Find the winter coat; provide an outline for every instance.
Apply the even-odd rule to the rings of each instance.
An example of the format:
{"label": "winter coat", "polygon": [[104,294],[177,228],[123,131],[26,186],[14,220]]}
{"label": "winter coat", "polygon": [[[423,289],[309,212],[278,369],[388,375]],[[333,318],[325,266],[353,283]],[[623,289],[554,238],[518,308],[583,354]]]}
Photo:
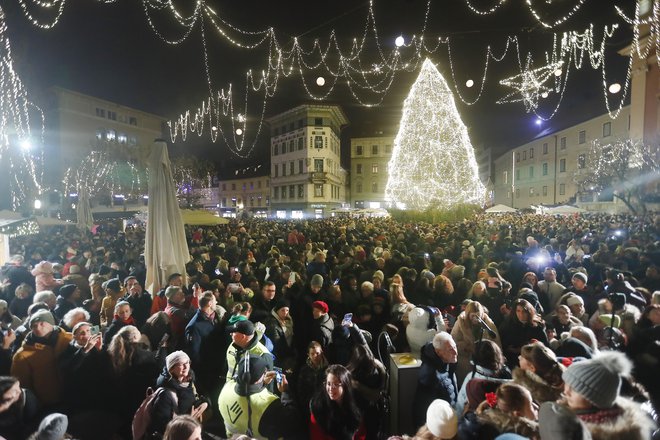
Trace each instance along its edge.
{"label": "winter coat", "polygon": [[417,388],[413,405],[415,427],[417,428],[425,423],[426,411],[431,402],[436,399],[441,399],[447,401],[450,405],[454,406],[456,402],[458,391],[455,374],[456,364],[446,364],[436,353],[432,343],[428,343],[421,349],[421,356],[422,364],[419,370]]}
{"label": "winter coat", "polygon": [[152,302],[151,293],[144,291],[135,297],[127,293],[124,297],[123,300],[128,302],[131,307],[132,311],[131,315],[137,323],[138,328],[145,324],[146,320],[150,317],[151,313]]}
{"label": "winter coat", "polygon": [[40,420],[39,413],[39,403],[36,397],[29,389],[21,388],[21,395],[19,399],[6,410],[0,413],[0,437],[10,440],[22,440],[28,437],[34,430]]}
{"label": "winter coat", "polygon": [[468,413],[460,420],[458,437],[462,440],[492,440],[505,433],[515,433],[529,439],[539,440],[539,427],[537,422],[524,417],[520,417],[504,412],[497,408],[487,408],[479,414],[472,412]]}
{"label": "winter coat", "polygon": [[245,348],[239,347],[233,343],[230,344],[226,352],[227,368],[226,382],[234,381],[237,367],[241,357],[244,356],[246,351],[253,355],[262,357],[266,362],[268,366],[268,371],[272,370],[273,364],[273,357],[270,351],[259,341],[256,331],[254,336]]}
{"label": "winter coat", "polygon": [[409,323],[405,330],[407,341],[410,347],[410,352],[416,355],[426,343],[430,342],[438,331],[445,331],[445,325],[441,315],[434,318],[435,328],[429,328],[429,311],[419,307],[417,307],[408,314]]}
{"label": "winter coat", "polygon": [[459,416],[464,413],[466,404],[468,404],[467,390],[467,386],[470,380],[475,379],[483,379],[495,382],[507,382],[511,380],[511,371],[505,366],[499,373],[481,366],[477,366],[475,373],[469,372],[462,383],[454,408],[456,412]]}
{"label": "winter coat", "polygon": [[616,400],[614,408],[589,411],[575,411],[576,416],[585,423],[591,434],[593,440],[645,440],[651,438],[651,432],[653,428],[653,422],[637,403],[627,398],[620,397]]}
{"label": "winter coat", "polygon": [[169,315],[172,340],[170,342],[170,346],[176,350],[183,349],[185,340],[184,337],[186,326],[192,318],[197,309],[196,300],[194,306],[190,308],[172,303],[168,302],[168,304],[164,311]]}
{"label": "winter coat", "polygon": [[192,370],[189,372],[192,379],[189,383],[182,384],[172,377],[165,368],[161,373],[157,381],[157,386],[165,388],[166,391],[160,394],[153,403],[153,409],[151,423],[148,429],[149,433],[164,433],[167,423],[174,418],[175,415],[190,414],[196,398],[193,384],[194,378],[194,374]]}
{"label": "winter coat", "polygon": [[72,338],[72,334],[62,331],[59,327],[55,327],[53,331],[45,338],[36,338],[31,331],[25,339],[21,347],[14,355],[11,370],[11,375],[19,379],[22,386],[31,390],[44,405],[51,405],[61,402],[62,381],[58,373],[57,362],[59,357],[67,348]]}
{"label": "winter coat", "polygon": [[76,304],[61,296],[58,296],[56,300],[56,306],[54,310],[53,309],[53,314],[58,321],[63,319],[64,315],[68,312],[78,306]]}
{"label": "winter coat", "polygon": [[312,325],[310,337],[309,341],[315,341],[319,342],[324,349],[332,342],[332,334],[335,327],[334,322],[329,315],[327,314],[313,320]]}
{"label": "winter coat", "polygon": [[488,339],[494,341],[497,345],[501,347],[501,342],[498,329],[488,315],[484,314],[483,320],[495,333],[495,337],[491,336],[487,330],[483,330],[479,327],[473,328],[471,321],[465,312],[461,312],[452,329],[451,334],[456,344],[458,352],[458,359],[456,372],[458,383],[462,383],[467,374],[472,370],[471,360],[475,350],[475,346],[478,336],[475,337],[475,332],[483,339]]}
{"label": "winter coat", "polygon": [[549,346],[544,324],[539,324],[535,326],[523,324],[513,318],[513,314],[508,316],[499,328],[501,337],[503,352],[507,358],[507,364],[511,367],[518,365],[518,358],[522,346],[531,343],[533,338],[547,346]]}
{"label": "winter coat", "polygon": [[219,370],[223,363],[227,345],[223,326],[217,311],[212,318],[199,308],[186,327],[185,331],[186,347],[186,351],[190,356],[193,368],[195,368],[198,374],[203,370]]}
{"label": "winter coat", "polygon": [[538,375],[530,371],[519,368],[515,368],[513,371],[513,381],[518,384],[529,390],[535,403],[540,404],[549,401],[555,401],[560,398],[563,391],[563,385],[560,387],[554,387],[549,384],[542,378]]}
{"label": "winter coat", "polygon": [[296,351],[293,342],[293,321],[289,315],[283,324],[273,309],[271,315],[265,322],[266,329],[265,334],[273,343],[274,364],[284,369],[293,369],[296,361],[295,356]]}

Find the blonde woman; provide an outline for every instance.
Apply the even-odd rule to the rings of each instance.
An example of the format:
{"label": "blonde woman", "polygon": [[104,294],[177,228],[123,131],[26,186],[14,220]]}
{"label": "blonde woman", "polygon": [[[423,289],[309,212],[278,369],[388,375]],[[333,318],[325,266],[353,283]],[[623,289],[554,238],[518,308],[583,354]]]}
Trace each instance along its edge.
{"label": "blonde woman", "polygon": [[464,311],[458,317],[452,329],[451,334],[457,344],[458,354],[458,360],[456,372],[457,379],[457,383],[461,384],[472,368],[470,363],[475,351],[476,343],[479,339],[484,340],[490,340],[494,342],[501,348],[501,342],[497,327],[489,317],[484,308],[478,301],[470,301],[466,306]]}

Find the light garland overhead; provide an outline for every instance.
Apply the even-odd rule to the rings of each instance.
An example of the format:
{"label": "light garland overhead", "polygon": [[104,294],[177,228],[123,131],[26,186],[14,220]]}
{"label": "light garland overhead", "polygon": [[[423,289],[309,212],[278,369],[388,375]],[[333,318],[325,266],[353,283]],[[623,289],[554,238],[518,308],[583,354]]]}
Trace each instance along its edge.
{"label": "light garland overhead", "polygon": [[[606,27],[601,47],[596,49],[593,43],[593,29],[580,33],[555,34],[554,38],[561,41],[560,50],[546,57],[546,68],[563,61],[563,75],[551,86],[536,87],[542,68],[531,69],[531,63],[523,66],[520,59],[530,60],[530,55],[521,53],[517,37],[508,36],[502,56],[495,56],[490,44],[486,47],[480,84],[477,92],[461,91],[466,78],[459,78],[455,71],[456,61],[451,51],[451,39],[447,37],[424,38],[430,20],[431,0],[427,1],[420,33],[401,40],[400,45],[382,44],[376,23],[372,0],[368,4],[368,10],[363,28],[348,50],[342,50],[333,29],[323,44],[317,37],[309,47],[303,47],[301,39],[295,37],[285,43],[279,41],[275,29],[271,27],[256,31],[246,31],[228,22],[205,0],[194,0],[192,12],[184,12],[176,7],[173,0],[141,0],[149,28],[166,44],[175,45],[185,41],[197,27],[202,38],[205,73],[209,96],[194,109],[186,110],[168,124],[172,141],[186,140],[189,133],[209,133],[212,142],[222,141],[234,155],[243,158],[250,157],[262,130],[268,101],[276,92],[280,79],[296,75],[309,98],[318,101],[326,99],[340,85],[347,87],[352,97],[363,106],[371,107],[381,103],[392,86],[398,73],[417,71],[423,60],[446,46],[456,96],[468,105],[476,104],[483,94],[490,61],[501,62],[511,49],[519,62],[520,74],[503,80],[516,90],[500,102],[522,102],[528,111],[538,111],[538,95],[554,92],[558,96],[555,109],[540,117],[547,120],[557,113],[569,76],[569,70],[582,68],[584,59],[590,59],[592,68],[599,68],[606,79],[604,56],[605,41],[612,36]],[[225,41],[238,48],[252,50],[265,49],[266,57],[262,68],[246,71],[243,87],[236,88],[231,84],[219,89],[213,86],[211,70],[209,66],[207,30],[212,30]],[[37,26],[50,29],[59,21],[66,0],[19,0],[28,19]],[[524,5],[543,27],[552,28],[568,21],[582,7],[586,0],[573,0],[559,5],[564,11],[550,21],[540,18],[558,9],[550,0],[546,0],[543,14],[539,10],[542,0],[525,0]],[[498,0],[488,9],[477,8],[470,0],[465,0],[468,7],[475,13],[481,15],[493,14],[508,1]],[[616,106],[611,106],[605,84],[604,95],[607,109],[614,118],[623,105],[623,97]],[[170,37],[172,19],[179,27],[178,34]],[[309,77],[323,77],[322,85],[310,83]],[[169,18],[167,30],[157,22],[163,18]],[[376,47],[375,55],[367,55],[366,47]],[[624,99],[628,90],[630,71],[624,87]],[[43,21],[34,17],[42,15],[52,18]],[[238,121],[237,114],[248,115],[246,119]],[[41,15],[34,15],[31,10],[40,8]],[[239,99],[233,94],[242,89],[242,95]],[[111,4],[117,0],[96,0]]]}
{"label": "light garland overhead", "polygon": [[496,102],[500,104],[504,103],[523,102],[527,112],[533,111],[538,108],[538,102],[542,94],[546,95],[553,89],[545,84],[554,76],[556,71],[561,68],[563,62],[560,61],[537,68],[532,69],[532,63],[531,54],[528,54],[525,66],[521,74],[501,80],[500,84],[514,89],[515,90]]}
{"label": "light garland overhead", "polygon": [[[43,141],[44,125],[43,114],[40,109],[29,101],[27,91],[14,68],[10,44],[7,34],[6,16],[0,7],[0,156],[1,170],[6,173],[4,183],[9,189],[12,208],[26,207],[31,205],[29,198],[37,198],[42,189],[43,157]],[[33,133],[30,124],[32,119],[41,130]]]}
{"label": "light garland overhead", "polygon": [[394,140],[392,156],[388,165],[388,180],[385,193],[385,199],[394,206],[407,209],[421,210],[432,209],[441,210],[450,208],[463,204],[479,204],[484,202],[485,188],[478,177],[478,167],[466,128],[461,119],[455,104],[451,90],[440,73],[428,58],[422,66],[420,73],[403,104],[403,112],[398,133]]}

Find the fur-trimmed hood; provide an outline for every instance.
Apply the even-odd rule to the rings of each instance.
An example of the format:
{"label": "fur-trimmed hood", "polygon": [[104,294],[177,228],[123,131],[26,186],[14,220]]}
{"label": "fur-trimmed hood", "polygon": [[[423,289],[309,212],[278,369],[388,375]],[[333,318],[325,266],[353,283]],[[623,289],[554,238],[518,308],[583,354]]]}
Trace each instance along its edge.
{"label": "fur-trimmed hood", "polygon": [[518,417],[508,413],[504,412],[497,408],[490,408],[478,415],[479,423],[491,425],[501,433],[515,433],[531,439],[539,439],[539,430],[537,422],[523,417]]}
{"label": "fur-trimmed hood", "polygon": [[534,401],[539,404],[548,401],[555,401],[560,398],[563,388],[556,388],[547,383],[543,378],[532,372],[519,368],[515,368],[512,373],[513,381],[529,390]]}
{"label": "fur-trimmed hood", "polygon": [[650,439],[654,424],[651,418],[644,411],[639,404],[627,398],[620,397],[616,400],[614,409],[598,410],[590,412],[576,412],[576,414],[585,424],[591,433],[593,440],[643,440]]}

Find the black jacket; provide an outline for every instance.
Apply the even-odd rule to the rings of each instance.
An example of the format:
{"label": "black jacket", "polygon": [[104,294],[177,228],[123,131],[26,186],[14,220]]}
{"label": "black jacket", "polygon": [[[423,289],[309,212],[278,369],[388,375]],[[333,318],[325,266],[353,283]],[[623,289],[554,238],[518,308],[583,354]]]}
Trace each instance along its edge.
{"label": "black jacket", "polygon": [[421,354],[422,364],[419,371],[417,388],[413,406],[414,410],[414,419],[417,427],[422,426],[425,422],[427,409],[434,399],[441,399],[447,401],[451,406],[455,405],[458,394],[458,389],[455,374],[456,364],[447,364],[438,356],[431,341],[422,347]]}

